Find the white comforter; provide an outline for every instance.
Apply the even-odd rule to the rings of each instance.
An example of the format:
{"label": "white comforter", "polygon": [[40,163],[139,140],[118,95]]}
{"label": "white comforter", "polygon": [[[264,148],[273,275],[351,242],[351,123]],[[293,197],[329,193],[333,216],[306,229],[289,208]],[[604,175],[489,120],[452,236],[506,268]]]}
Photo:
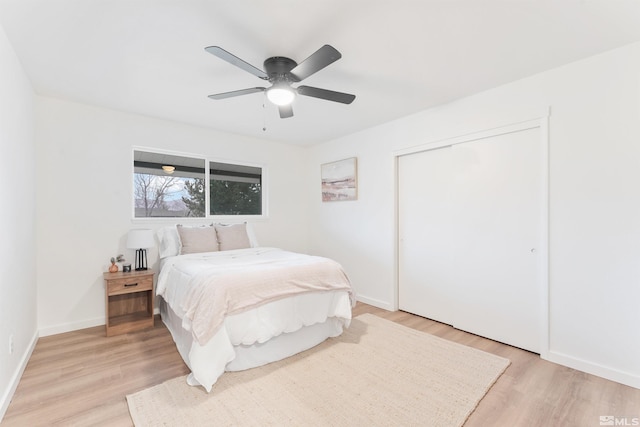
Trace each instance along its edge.
{"label": "white comforter", "polygon": [[[196,381],[209,391],[227,364],[235,358],[235,346],[242,345],[247,346],[265,342],[284,333],[295,332],[303,327],[325,322],[329,318],[342,318],[342,325],[349,326],[353,296],[347,279],[339,265],[328,259],[289,252],[274,248],[252,248],[247,249],[176,256],[164,259],[158,281],[156,291],[182,320],[182,328],[192,332],[194,339],[188,356],[185,360],[191,369]],[[212,336],[200,334],[198,343],[198,334],[194,333],[193,326],[210,319],[207,310],[199,310],[206,315],[203,319],[194,319],[194,301],[199,301],[193,296],[216,292],[204,292],[205,286],[215,287],[236,273],[241,277],[247,274],[255,281],[261,270],[268,271],[272,278],[281,275],[272,272],[286,271],[286,266],[297,268],[321,264],[326,264],[335,269],[328,276],[314,272],[308,280],[311,285],[300,286],[300,281],[295,280],[293,297],[288,297],[287,293],[277,294],[275,300],[266,301],[264,306],[254,300],[234,312],[224,313],[221,324],[210,331]],[[326,288],[326,281],[340,282]],[[204,303],[203,307],[212,306],[217,304]],[[226,301],[222,306],[224,311],[227,305]],[[217,314],[213,319],[218,322]]]}

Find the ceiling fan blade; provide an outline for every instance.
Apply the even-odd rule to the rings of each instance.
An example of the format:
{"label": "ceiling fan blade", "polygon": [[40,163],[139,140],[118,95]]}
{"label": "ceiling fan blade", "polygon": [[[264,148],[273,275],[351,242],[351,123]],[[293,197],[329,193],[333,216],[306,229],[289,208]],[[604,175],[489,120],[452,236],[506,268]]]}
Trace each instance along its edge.
{"label": "ceiling fan blade", "polygon": [[279,110],[280,118],[288,118],[293,116],[293,110],[291,105],[287,105],[283,106],[278,106]]}
{"label": "ceiling fan blade", "polygon": [[310,76],[341,58],[342,55],[336,49],[329,45],[325,45],[295,67],[289,72],[300,81]]}
{"label": "ceiling fan blade", "polygon": [[297,89],[297,93],[301,95],[313,97],[331,101],[338,102],[345,104],[351,104],[356,97],[355,95],[339,92],[307,86],[299,86]]}
{"label": "ceiling fan blade", "polygon": [[237,57],[223,49],[217,46],[210,46],[205,48],[206,51],[228,62],[233,65],[242,69],[264,80],[268,80],[268,76],[263,70],[259,69]]}
{"label": "ceiling fan blade", "polygon": [[208,95],[209,98],[218,100],[233,97],[264,91],[267,88],[261,87],[250,88],[246,89],[227,92],[210,95]]}

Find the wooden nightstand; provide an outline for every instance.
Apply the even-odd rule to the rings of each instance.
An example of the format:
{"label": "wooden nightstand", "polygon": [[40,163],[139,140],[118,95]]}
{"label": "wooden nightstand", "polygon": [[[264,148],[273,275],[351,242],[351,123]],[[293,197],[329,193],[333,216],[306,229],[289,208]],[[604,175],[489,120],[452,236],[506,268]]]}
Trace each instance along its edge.
{"label": "wooden nightstand", "polygon": [[106,297],[106,335],[109,336],[126,333],[154,326],[154,315],[153,272],[149,270],[128,272],[104,273]]}

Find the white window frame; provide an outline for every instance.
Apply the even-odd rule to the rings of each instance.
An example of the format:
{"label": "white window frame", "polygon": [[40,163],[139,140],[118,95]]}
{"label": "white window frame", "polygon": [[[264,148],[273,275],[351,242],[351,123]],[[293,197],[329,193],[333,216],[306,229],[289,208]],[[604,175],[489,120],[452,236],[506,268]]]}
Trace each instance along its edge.
{"label": "white window frame", "polygon": [[[131,151],[130,168],[131,190],[129,199],[131,204],[131,217],[133,222],[174,222],[178,221],[186,223],[207,221],[222,222],[235,222],[263,220],[268,218],[268,169],[265,164],[242,161],[232,159],[216,157],[209,157],[205,155],[155,148],[139,146],[134,146]],[[204,161],[205,173],[205,217],[135,217],[135,189],[133,179],[135,173],[134,160],[134,152],[141,151],[172,156],[187,157]],[[210,165],[212,162],[259,168],[261,169],[261,202],[262,206],[260,215],[210,215]]]}

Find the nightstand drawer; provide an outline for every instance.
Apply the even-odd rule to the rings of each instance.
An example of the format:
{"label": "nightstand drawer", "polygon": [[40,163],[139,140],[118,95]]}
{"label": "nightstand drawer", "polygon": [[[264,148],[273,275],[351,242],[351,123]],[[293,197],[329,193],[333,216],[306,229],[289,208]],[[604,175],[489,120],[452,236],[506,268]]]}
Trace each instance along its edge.
{"label": "nightstand drawer", "polygon": [[128,278],[123,278],[108,280],[108,295],[114,295],[124,293],[135,292],[153,289],[153,281],[152,277],[132,277]]}

